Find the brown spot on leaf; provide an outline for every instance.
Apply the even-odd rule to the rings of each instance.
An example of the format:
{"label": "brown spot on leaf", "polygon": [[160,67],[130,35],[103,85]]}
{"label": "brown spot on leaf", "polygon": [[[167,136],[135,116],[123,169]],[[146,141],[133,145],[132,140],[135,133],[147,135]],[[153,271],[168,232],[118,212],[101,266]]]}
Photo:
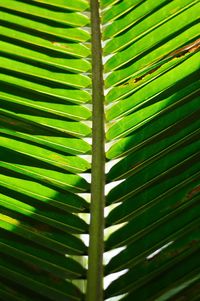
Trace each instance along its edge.
{"label": "brown spot on leaf", "polygon": [[197,186],[190,191],[187,195],[187,196],[190,200],[192,197],[200,192],[200,185]]}
{"label": "brown spot on leaf", "polygon": [[35,231],[40,233],[45,232],[51,232],[51,229],[49,225],[45,224],[41,224],[37,223],[39,224],[34,225],[34,229]]}
{"label": "brown spot on leaf", "polygon": [[166,57],[180,57],[184,55],[189,52],[190,54],[190,52],[194,52],[200,49],[200,38],[198,39],[193,42],[178,49],[174,51]]}
{"label": "brown spot on leaf", "polygon": [[[181,57],[187,54],[188,53],[190,53],[198,51],[200,48],[200,38],[193,42],[182,47],[172,52],[168,55],[164,57],[155,63],[158,64],[160,61],[160,65],[155,67],[148,71],[142,75],[138,77],[130,79],[128,82],[126,82],[119,87],[121,87],[129,85],[134,84],[140,81],[145,77],[150,74],[151,74],[157,70],[166,62],[166,59],[172,59]],[[163,60],[163,64],[162,63]]]}

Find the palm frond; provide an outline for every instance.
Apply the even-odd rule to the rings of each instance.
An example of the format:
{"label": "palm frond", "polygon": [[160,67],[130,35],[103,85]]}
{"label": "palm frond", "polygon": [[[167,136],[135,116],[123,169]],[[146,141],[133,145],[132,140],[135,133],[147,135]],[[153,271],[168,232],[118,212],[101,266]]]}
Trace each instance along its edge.
{"label": "palm frond", "polygon": [[[89,32],[82,27],[89,26],[90,18],[83,12],[88,9],[88,2],[81,0],[67,5],[62,1],[12,1],[1,2],[2,41],[1,88],[0,96],[2,101],[1,112],[1,177],[0,181],[1,189],[1,273],[2,277],[1,296],[10,300],[82,300],[83,293],[77,285],[73,284],[72,279],[86,279],[86,269],[82,265],[82,255],[87,255],[87,248],[79,235],[88,233],[88,225],[79,213],[89,212],[89,205],[83,196],[90,191],[90,184],[81,176],[90,170],[90,164],[87,158],[91,151],[91,146],[84,139],[91,136],[91,128],[90,124],[91,112],[90,106],[82,105],[91,101],[90,87],[91,83],[90,74],[91,64],[89,59],[90,49],[88,45],[84,43],[90,39]],[[82,196],[78,195],[81,191]]]}
{"label": "palm frond", "polygon": [[[112,282],[105,291],[105,298],[126,294],[121,300],[170,300],[189,286],[195,284],[199,276],[198,254],[199,246],[198,228],[199,224],[199,187],[200,181],[199,166],[199,98],[198,63],[200,42],[197,21],[197,12],[199,5],[197,1],[137,1],[129,7],[125,0],[105,9],[104,18],[106,23],[103,35],[105,41],[104,54],[109,56],[105,64],[105,70],[108,74],[105,80],[105,86],[109,89],[106,96],[107,140],[111,145],[107,152],[107,161],[117,160],[107,174],[107,183],[114,186],[107,195],[107,205],[116,204],[105,219],[106,227],[118,226],[109,236],[105,243],[105,250],[109,251],[116,248],[123,247],[122,251],[112,258],[105,268],[105,275],[123,271],[124,274]],[[121,8],[124,4],[127,8],[123,15]]]}

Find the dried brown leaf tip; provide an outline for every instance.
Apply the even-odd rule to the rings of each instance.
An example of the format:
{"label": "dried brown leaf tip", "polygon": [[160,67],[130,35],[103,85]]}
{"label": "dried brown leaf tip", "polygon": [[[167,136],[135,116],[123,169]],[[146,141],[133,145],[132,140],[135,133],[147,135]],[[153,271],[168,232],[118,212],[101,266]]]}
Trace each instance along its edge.
{"label": "dried brown leaf tip", "polygon": [[178,58],[183,56],[189,53],[196,52],[200,49],[200,38],[193,42],[182,47],[172,52],[168,55],[164,57],[160,60],[154,65],[152,65],[152,69],[149,70],[145,73],[140,76],[135,78],[131,78],[128,82],[126,82],[122,85],[120,87],[129,85],[134,84],[135,84],[145,78],[146,76],[151,74],[158,70],[163,64],[170,60],[174,58]]}
{"label": "dried brown leaf tip", "polygon": [[195,41],[180,48],[174,51],[170,54],[169,53],[168,57],[179,57],[184,55],[188,53],[189,51],[189,53],[198,51],[200,48],[200,38],[196,40]]}

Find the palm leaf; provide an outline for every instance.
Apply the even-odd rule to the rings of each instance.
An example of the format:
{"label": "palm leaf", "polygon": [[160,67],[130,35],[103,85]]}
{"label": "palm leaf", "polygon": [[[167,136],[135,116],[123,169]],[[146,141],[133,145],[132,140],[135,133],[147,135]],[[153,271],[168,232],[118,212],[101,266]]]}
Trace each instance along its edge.
{"label": "palm leaf", "polygon": [[[72,279],[86,279],[86,270],[82,265],[82,255],[87,253],[87,248],[80,238],[80,234],[88,232],[88,225],[79,215],[83,212],[88,212],[89,206],[84,196],[90,189],[89,183],[80,175],[90,170],[90,164],[87,158],[92,148],[83,138],[90,136],[91,131],[90,124],[83,123],[91,117],[91,108],[81,105],[91,100],[90,93],[84,89],[91,85],[91,80],[87,73],[91,68],[91,63],[87,58],[90,54],[89,48],[78,42],[87,41],[90,37],[87,31],[79,28],[90,23],[89,18],[80,12],[88,8],[87,1],[76,1],[75,5],[64,5],[63,1],[42,1],[38,2],[14,1],[8,1],[1,4],[2,14],[2,33],[1,98],[2,102],[1,111],[1,204],[1,272],[2,278],[1,295],[10,300],[26,299],[52,300],[81,300],[82,292],[78,287],[71,283]],[[74,260],[66,254],[79,256]],[[81,191],[82,196],[74,194]]]}
{"label": "palm leaf", "polygon": [[[117,272],[124,271],[122,275],[112,282],[105,291],[105,298],[126,294],[121,300],[170,300],[177,294],[181,294],[189,283],[197,282],[198,276],[198,262],[199,237],[198,233],[199,219],[198,209],[199,191],[199,140],[198,97],[199,83],[197,79],[199,53],[195,53],[195,49],[199,47],[198,30],[195,11],[200,5],[194,1],[150,1],[142,2],[131,10],[129,14],[120,15],[111,24],[105,27],[104,38],[109,40],[104,47],[104,53],[112,56],[105,62],[105,70],[109,73],[105,80],[105,84],[109,91],[106,96],[107,107],[106,114],[108,123],[107,140],[113,142],[107,152],[107,160],[118,159],[107,175],[107,183],[114,183],[118,180],[107,196],[107,206],[114,203],[119,204],[112,209],[106,219],[106,226],[118,226],[114,232],[110,234],[105,243],[105,250],[109,251],[115,248],[123,247],[122,251],[112,258],[105,268],[106,275]],[[112,7],[105,11],[106,20],[112,16]],[[121,3],[114,5],[115,10],[120,9]]]}
{"label": "palm leaf", "polygon": [[[77,0],[73,1],[53,0],[9,0],[1,2],[1,73],[0,78],[1,116],[0,120],[1,146],[0,205],[1,249],[1,278],[0,293],[3,300],[70,300],[102,301],[113,297],[125,301],[182,300],[183,296],[191,300],[198,300],[199,265],[198,261],[199,243],[199,194],[200,190],[199,135],[199,52],[200,44],[198,18],[199,4],[197,0],[154,1],[105,0],[97,1]],[[86,236],[90,238],[89,248],[84,240]],[[104,208],[109,212],[104,219]],[[112,279],[108,286],[106,281],[108,277]],[[105,290],[102,283],[105,275]],[[103,193],[107,185],[109,192]],[[103,265],[103,252],[106,260]],[[121,273],[116,278],[114,273]]]}

